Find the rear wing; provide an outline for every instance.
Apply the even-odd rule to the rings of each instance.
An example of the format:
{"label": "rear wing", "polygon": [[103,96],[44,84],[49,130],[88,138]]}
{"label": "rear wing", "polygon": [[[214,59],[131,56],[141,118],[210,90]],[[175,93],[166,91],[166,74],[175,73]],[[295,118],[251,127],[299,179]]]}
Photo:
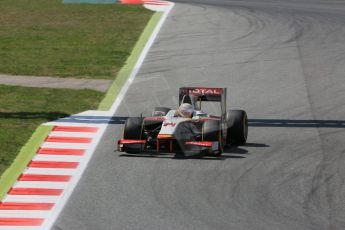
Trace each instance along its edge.
{"label": "rear wing", "polygon": [[191,96],[196,97],[197,100],[206,101],[215,101],[217,102],[226,101],[226,88],[214,88],[196,87],[183,87],[179,89],[179,103],[180,105],[182,101],[184,97],[184,96],[188,95]]}
{"label": "rear wing", "polygon": [[[186,102],[185,98],[188,97],[193,98],[197,101],[205,101],[220,102],[221,110],[221,117],[225,119],[226,111],[226,101],[227,93],[226,95],[227,89],[225,88],[218,88],[198,87],[183,87],[179,89],[179,106],[182,102]],[[194,104],[194,103],[190,98],[191,102],[187,102],[187,103]]]}

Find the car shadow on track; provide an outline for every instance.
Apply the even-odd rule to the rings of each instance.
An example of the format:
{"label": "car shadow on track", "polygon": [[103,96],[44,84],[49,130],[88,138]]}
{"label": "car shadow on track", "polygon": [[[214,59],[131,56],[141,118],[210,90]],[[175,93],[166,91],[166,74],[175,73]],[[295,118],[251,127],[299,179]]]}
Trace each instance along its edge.
{"label": "car shadow on track", "polygon": [[[345,120],[303,120],[281,119],[249,119],[248,122],[249,127],[285,127],[300,128],[298,127],[307,128],[345,128]],[[126,116],[93,116],[77,115],[68,116],[57,120],[54,122],[61,122],[82,123],[107,124],[124,124],[128,117]]]}
{"label": "car shadow on track", "polygon": [[182,160],[217,160],[217,161],[221,160],[225,160],[231,158],[244,158],[246,157],[242,156],[224,154],[219,157],[211,156],[190,156],[188,157],[184,156],[180,156],[172,154],[165,155],[161,154],[157,154],[151,155],[147,154],[143,153],[145,154],[120,154],[119,157],[139,158],[144,158],[159,159],[163,159]]}
{"label": "car shadow on track", "polygon": [[278,127],[297,128],[345,128],[345,120],[298,120],[278,119],[249,119],[247,124],[251,127]]}

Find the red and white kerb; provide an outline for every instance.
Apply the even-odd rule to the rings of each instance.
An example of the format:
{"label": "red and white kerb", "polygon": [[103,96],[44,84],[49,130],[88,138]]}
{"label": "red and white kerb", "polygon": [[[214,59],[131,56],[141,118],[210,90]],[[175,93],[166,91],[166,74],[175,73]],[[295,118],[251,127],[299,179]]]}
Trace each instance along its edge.
{"label": "red and white kerb", "polygon": [[88,157],[88,149],[97,138],[101,128],[97,127],[55,126],[43,143],[32,160],[28,164],[26,169],[19,177],[4,199],[0,203],[0,230],[4,229],[9,230],[29,230],[44,229],[44,224],[61,200],[76,175],[80,173],[78,170]]}

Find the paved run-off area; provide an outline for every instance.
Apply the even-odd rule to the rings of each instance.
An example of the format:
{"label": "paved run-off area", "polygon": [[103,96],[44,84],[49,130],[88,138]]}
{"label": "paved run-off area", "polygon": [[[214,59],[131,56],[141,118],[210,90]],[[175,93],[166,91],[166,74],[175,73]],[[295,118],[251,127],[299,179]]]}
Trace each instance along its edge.
{"label": "paved run-off area", "polygon": [[345,56],[343,51],[345,47],[344,4],[326,1],[300,1],[296,2],[274,1],[199,1],[199,4],[177,4],[171,13],[149,54],[139,74],[129,89],[114,119],[129,116],[148,115],[154,106],[176,106],[178,88],[182,86],[219,86],[228,88],[228,106],[246,109],[250,117],[249,142],[246,146],[228,149],[221,160],[200,160],[196,159],[176,160],[169,157],[127,157],[117,152],[113,152],[117,139],[121,137],[123,124],[113,124],[108,129],[75,191],[55,225],[54,230],[85,229],[167,229],[225,229],[270,229],[274,230],[307,229],[343,229],[345,225],[344,184],[345,120],[344,89]]}
{"label": "paved run-off area", "polygon": [[47,77],[24,76],[12,75],[8,75],[0,74],[0,84],[7,85],[19,86],[30,87],[53,88],[58,88],[81,89],[91,89],[103,92],[106,92],[112,82],[111,80],[89,79],[77,79],[69,78]]}

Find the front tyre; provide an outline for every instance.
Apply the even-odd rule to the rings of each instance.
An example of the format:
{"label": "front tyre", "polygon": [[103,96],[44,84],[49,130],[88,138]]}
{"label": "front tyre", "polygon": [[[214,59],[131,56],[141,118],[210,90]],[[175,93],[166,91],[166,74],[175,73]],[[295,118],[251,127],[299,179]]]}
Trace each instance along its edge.
{"label": "front tyre", "polygon": [[246,112],[242,110],[229,110],[226,117],[227,127],[228,125],[227,132],[227,144],[243,145],[246,143],[248,135],[248,120]]}
{"label": "front tyre", "polygon": [[[124,139],[135,140],[142,140],[142,134],[143,130],[142,129],[143,123],[143,119],[139,117],[129,117],[126,121],[124,128],[124,132],[123,137]],[[142,144],[124,144],[123,149],[124,152],[131,153],[140,153],[142,150]]]}

